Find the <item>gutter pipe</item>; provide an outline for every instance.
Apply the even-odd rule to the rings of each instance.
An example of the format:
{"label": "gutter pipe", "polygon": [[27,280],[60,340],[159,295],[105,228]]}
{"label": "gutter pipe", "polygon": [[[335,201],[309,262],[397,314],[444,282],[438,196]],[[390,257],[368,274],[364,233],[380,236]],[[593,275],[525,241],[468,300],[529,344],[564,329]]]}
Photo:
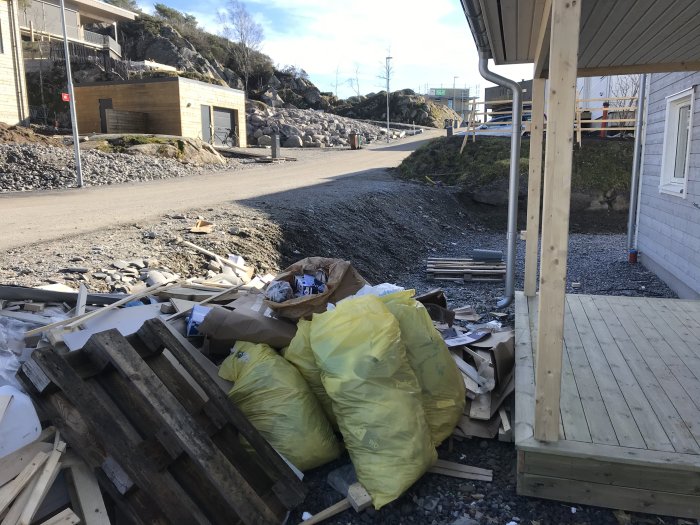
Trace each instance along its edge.
{"label": "gutter pipe", "polygon": [[636,221],[639,198],[639,190],[641,167],[641,155],[643,136],[644,107],[646,102],[646,74],[642,74],[640,80],[640,85],[639,96],[637,102],[637,112],[635,126],[635,138],[633,154],[633,159],[631,183],[630,188],[630,199],[627,232],[627,247],[629,255],[636,247]]}
{"label": "gutter pipe", "polygon": [[479,72],[483,78],[512,91],[512,126],[510,160],[508,211],[506,272],[505,294],[497,303],[497,308],[504,308],[511,304],[514,299],[515,287],[515,278],[517,227],[521,138],[522,114],[522,88],[518,83],[497,74],[488,69],[488,56],[480,51],[479,64]]}
{"label": "gutter pipe", "polygon": [[504,308],[510,305],[514,299],[515,285],[516,246],[520,159],[522,110],[522,89],[518,83],[497,74],[488,69],[488,60],[493,56],[483,16],[478,1],[474,0],[460,0],[479,54],[479,72],[484,79],[511,90],[513,95],[512,110],[512,127],[509,184],[507,244],[505,295],[497,303],[497,308]]}

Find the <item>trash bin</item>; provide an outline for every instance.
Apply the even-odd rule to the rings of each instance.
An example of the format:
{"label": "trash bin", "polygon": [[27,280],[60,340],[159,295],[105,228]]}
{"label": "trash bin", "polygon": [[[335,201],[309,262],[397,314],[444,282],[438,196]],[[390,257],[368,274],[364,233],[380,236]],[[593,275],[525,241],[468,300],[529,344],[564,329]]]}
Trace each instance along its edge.
{"label": "trash bin", "polygon": [[350,133],[348,137],[351,150],[355,150],[360,149],[360,145],[359,136],[357,133]]}
{"label": "trash bin", "polygon": [[453,136],[453,126],[452,128],[451,126],[446,128],[447,130],[447,137],[449,137]]}

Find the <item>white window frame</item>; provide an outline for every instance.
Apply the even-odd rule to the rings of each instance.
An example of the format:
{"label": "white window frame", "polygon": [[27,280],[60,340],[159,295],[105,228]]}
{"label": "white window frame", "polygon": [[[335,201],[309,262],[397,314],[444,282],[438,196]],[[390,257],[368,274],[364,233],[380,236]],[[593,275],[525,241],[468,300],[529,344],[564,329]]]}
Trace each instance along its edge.
{"label": "white window frame", "polygon": [[[659,192],[686,198],[689,172],[690,154],[692,139],[695,85],[676,94],[666,97],[666,109],[664,137],[659,188]],[[673,176],[675,167],[677,140],[678,142],[678,129],[679,109],[686,104],[690,103],[688,148],[687,146],[684,176],[680,182]]]}

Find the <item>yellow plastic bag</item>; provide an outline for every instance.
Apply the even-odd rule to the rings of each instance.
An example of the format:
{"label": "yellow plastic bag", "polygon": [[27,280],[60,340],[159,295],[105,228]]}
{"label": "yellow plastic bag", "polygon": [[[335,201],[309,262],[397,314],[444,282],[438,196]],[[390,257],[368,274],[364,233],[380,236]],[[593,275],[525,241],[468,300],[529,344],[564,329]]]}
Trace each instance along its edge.
{"label": "yellow plastic bag", "polygon": [[219,367],[219,376],[235,383],[228,395],[269,443],[299,469],[308,470],[332,461],[340,455],[341,448],[319,403],[295,367],[288,362],[267,345],[239,341],[235,345],[230,356]]}
{"label": "yellow plastic bag", "polygon": [[340,302],[335,309],[322,314],[314,314],[311,326],[311,347],[321,372],[322,383],[332,402],[334,412],[359,479],[370,495],[377,510],[397,498],[426,472],[437,458],[421,403],[418,381],[407,360],[398,322],[380,299],[374,296],[364,296]]}
{"label": "yellow plastic bag", "polygon": [[415,373],[422,391],[422,403],[435,447],[450,436],[462,415],[465,405],[465,389],[462,377],[441,336],[435,328],[425,307],[413,298],[415,290],[404,290],[379,297],[398,321],[409,364]]}
{"label": "yellow plastic bag", "polygon": [[337,422],[332,407],[331,400],[324,388],[321,379],[320,370],[316,363],[310,344],[310,339],[311,321],[301,320],[297,323],[297,332],[287,348],[283,352],[283,357],[293,364],[305,380],[309,387],[320,403],[326,416],[333,427],[337,429]]}

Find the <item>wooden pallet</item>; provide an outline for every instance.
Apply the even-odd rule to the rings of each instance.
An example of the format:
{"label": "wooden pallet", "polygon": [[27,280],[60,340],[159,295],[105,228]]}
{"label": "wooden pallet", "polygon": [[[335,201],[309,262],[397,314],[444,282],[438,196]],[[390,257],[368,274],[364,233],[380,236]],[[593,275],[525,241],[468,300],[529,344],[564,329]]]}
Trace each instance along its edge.
{"label": "wooden pallet", "polygon": [[501,262],[491,262],[477,261],[467,258],[429,258],[427,262],[427,267],[426,271],[428,278],[438,280],[462,282],[467,281],[482,281],[493,282],[503,280],[506,272],[506,265]]}
{"label": "wooden pallet", "polygon": [[[35,351],[18,375],[44,416],[50,418],[74,450],[96,473],[101,486],[133,523],[244,524],[279,524],[284,520],[288,510],[301,503],[305,496],[304,488],[292,470],[255,429],[212,378],[197,362],[194,350],[181,342],[161,320],[148,320],[137,333],[126,338],[113,329],[93,335],[82,349],[62,356],[49,347]],[[241,437],[247,441],[255,453],[242,446]]]}

